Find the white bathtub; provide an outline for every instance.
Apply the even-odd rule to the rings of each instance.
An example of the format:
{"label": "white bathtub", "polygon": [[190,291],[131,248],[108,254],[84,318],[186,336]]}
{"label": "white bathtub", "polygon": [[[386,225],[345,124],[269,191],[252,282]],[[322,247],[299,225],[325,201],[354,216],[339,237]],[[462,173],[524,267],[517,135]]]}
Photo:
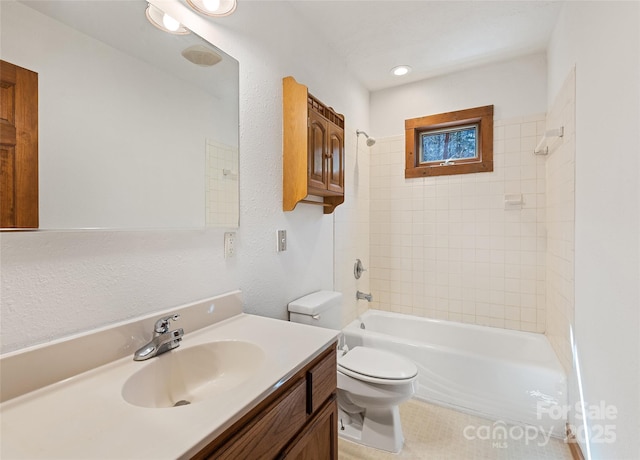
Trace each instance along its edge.
{"label": "white bathtub", "polygon": [[370,310],[343,329],[347,346],[351,348],[358,345],[389,350],[413,360],[419,368],[418,386],[415,397],[500,421],[535,426],[556,437],[564,437],[565,420],[548,407],[563,408],[567,403],[566,375],[545,335],[417,317],[374,310]]}

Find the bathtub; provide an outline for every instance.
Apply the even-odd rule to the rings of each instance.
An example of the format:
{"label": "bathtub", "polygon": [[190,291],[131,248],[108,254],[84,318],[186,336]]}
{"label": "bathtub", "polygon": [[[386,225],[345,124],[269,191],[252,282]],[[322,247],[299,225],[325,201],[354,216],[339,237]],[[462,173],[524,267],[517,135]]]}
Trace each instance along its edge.
{"label": "bathtub", "polygon": [[564,437],[566,419],[562,415],[562,409],[567,407],[567,385],[565,373],[545,335],[431,319],[374,310],[369,310],[344,329],[345,342],[349,348],[360,345],[392,351],[413,360],[419,369],[418,383],[415,396],[420,399],[498,421],[533,426],[555,437]]}

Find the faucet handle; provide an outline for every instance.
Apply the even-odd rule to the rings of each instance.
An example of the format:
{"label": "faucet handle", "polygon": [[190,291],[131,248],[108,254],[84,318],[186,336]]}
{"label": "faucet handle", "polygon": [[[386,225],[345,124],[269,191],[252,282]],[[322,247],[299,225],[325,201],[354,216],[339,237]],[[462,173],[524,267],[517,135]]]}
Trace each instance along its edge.
{"label": "faucet handle", "polygon": [[169,328],[169,323],[171,320],[175,321],[180,318],[180,314],[175,314],[167,316],[161,318],[156,321],[154,328],[155,333],[162,334],[168,332]]}

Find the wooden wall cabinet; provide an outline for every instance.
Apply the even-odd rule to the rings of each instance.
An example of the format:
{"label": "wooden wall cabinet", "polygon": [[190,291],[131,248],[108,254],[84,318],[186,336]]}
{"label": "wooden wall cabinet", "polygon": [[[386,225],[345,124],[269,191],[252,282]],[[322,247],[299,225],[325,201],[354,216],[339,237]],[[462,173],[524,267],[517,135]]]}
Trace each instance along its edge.
{"label": "wooden wall cabinet", "polygon": [[197,459],[218,459],[241,460],[246,459],[337,460],[337,413],[336,390],[337,386],[336,349],[335,343],[328,349],[288,380],[277,390],[254,408],[204,449],[192,458]]}
{"label": "wooden wall cabinet", "polygon": [[[309,93],[306,86],[297,83],[293,77],[284,77],[283,82],[283,211],[292,211],[299,202],[322,204],[326,215],[332,213],[336,206],[344,202],[344,117],[325,105]],[[319,202],[308,200],[308,196],[321,197],[323,201]]]}

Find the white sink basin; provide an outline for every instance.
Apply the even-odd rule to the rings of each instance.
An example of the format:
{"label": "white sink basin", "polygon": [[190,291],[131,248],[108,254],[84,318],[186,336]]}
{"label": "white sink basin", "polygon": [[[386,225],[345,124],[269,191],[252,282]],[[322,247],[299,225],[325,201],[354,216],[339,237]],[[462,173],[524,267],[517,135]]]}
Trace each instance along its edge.
{"label": "white sink basin", "polygon": [[122,389],[122,397],[132,405],[149,408],[165,408],[197,403],[213,397],[233,390],[258,372],[264,363],[265,353],[259,346],[249,342],[230,340],[211,342],[187,348],[178,348],[152,359],[126,381]]}

